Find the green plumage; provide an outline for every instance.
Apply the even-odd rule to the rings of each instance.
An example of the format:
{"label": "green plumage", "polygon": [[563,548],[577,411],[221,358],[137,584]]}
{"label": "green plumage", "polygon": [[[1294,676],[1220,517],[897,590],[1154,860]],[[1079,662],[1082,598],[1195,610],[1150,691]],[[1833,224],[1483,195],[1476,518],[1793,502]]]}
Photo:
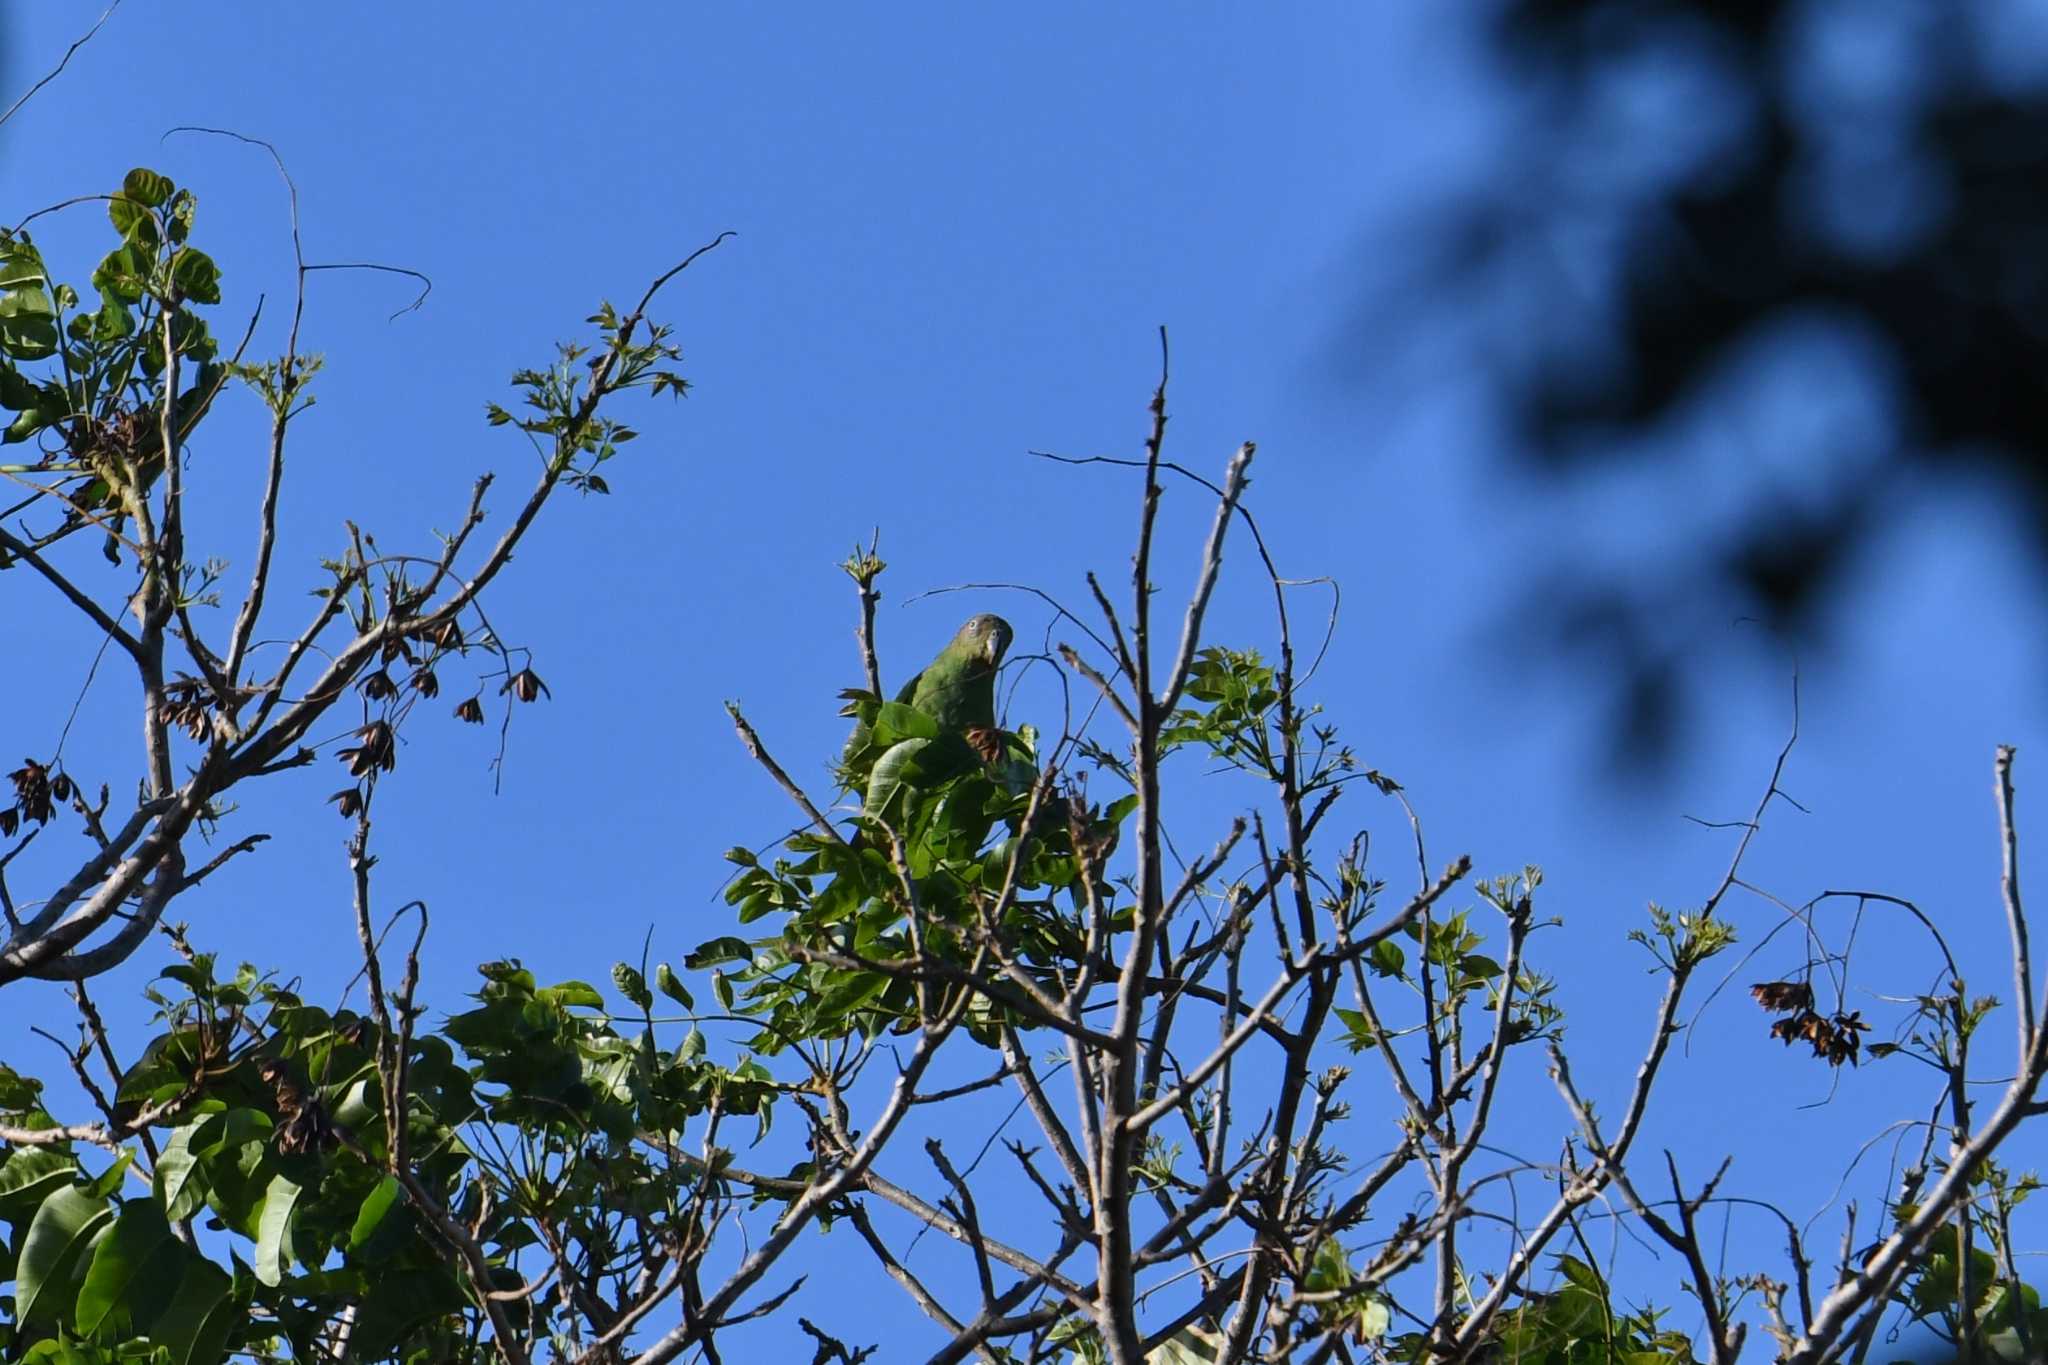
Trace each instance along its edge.
{"label": "green plumage", "polygon": [[[971,739],[974,731],[992,731],[995,725],[995,681],[997,670],[1013,634],[1010,625],[997,615],[982,613],[969,619],[929,665],[901,686],[894,701],[915,708],[935,721],[942,739]],[[866,718],[858,720],[841,756],[848,787],[860,787],[876,756],[867,752],[874,732]]]}
{"label": "green plumage", "polygon": [[995,726],[994,697],[996,671],[1012,637],[1012,628],[1001,617],[985,613],[971,617],[926,668],[907,682],[897,698],[934,718],[944,733],[957,733]]}

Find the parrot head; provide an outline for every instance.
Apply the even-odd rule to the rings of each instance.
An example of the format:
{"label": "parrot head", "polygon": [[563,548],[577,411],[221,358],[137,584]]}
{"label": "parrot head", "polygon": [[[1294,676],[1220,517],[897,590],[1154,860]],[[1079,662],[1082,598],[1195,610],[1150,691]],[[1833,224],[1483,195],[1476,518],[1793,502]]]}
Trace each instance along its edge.
{"label": "parrot head", "polygon": [[992,670],[998,666],[1013,637],[1012,627],[1002,618],[990,613],[983,613],[970,618],[960,630],[958,640],[969,647],[973,657]]}

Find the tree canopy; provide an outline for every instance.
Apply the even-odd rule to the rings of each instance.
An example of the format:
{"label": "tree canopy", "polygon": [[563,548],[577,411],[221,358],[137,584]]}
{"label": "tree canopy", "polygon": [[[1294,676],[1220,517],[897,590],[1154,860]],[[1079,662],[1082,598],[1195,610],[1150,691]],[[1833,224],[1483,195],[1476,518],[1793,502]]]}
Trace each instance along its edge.
{"label": "tree canopy", "polygon": [[[1069,567],[1089,595],[1034,654],[995,615],[977,614],[917,683],[878,647],[879,541],[845,560],[858,641],[839,700],[853,733],[825,790],[732,705],[735,736],[791,804],[792,832],[685,875],[725,881],[723,932],[622,960],[605,984],[557,977],[544,962],[485,962],[468,1004],[444,1015],[421,992],[429,908],[377,874],[379,794],[405,779],[400,741],[423,725],[481,721],[550,695],[533,662],[491,627],[498,573],[564,489],[603,495],[633,437],[620,403],[686,392],[676,340],[648,311],[714,241],[654,280],[626,310],[605,303],[486,420],[531,444],[537,472],[507,521],[490,527],[482,479],[437,544],[399,551],[352,523],[308,609],[270,592],[280,554],[304,553],[276,520],[293,423],[313,397],[319,361],[297,347],[260,359],[214,336],[219,280],[190,192],[143,168],[99,196],[111,240],[82,293],[23,225],[0,243],[0,393],[21,501],[0,520],[0,594],[55,593],[136,680],[134,771],[81,773],[36,735],[0,810],[0,991],[30,980],[68,982],[79,1017],[60,1076],[0,1065],[0,1348],[19,1360],[715,1360],[760,1352],[793,1322],[820,1360],[1326,1361],[1731,1361],[1744,1351],[1802,1365],[1866,1354],[1904,1317],[1979,1359],[2030,1359],[2048,1324],[2020,1271],[2012,1217],[2036,1182],[2003,1163],[2048,1071],[2019,876],[2010,749],[1995,758],[2014,999],[1972,993],[1956,968],[1876,1022],[1848,1003],[1854,909],[1943,937],[1918,906],[1877,892],[1831,892],[1782,910],[1804,935],[1752,989],[1765,1033],[1832,1069],[1918,1066],[1895,1111],[1917,1154],[1864,1220],[1820,1234],[1785,1215],[1782,1262],[1726,1267],[1707,1223],[1742,1194],[1638,1148],[1646,1114],[1670,1088],[1673,1041],[1740,940],[1745,859],[1781,800],[1787,741],[1716,885],[1628,931],[1663,986],[1620,1109],[1600,1114],[1573,1068],[1554,972],[1572,961],[1536,866],[1430,856],[1421,811],[1344,736],[1294,589],[1250,503],[1251,442],[1208,473],[1168,451],[1169,387],[1163,365],[1139,448],[1067,474],[1129,489],[1137,519],[1128,584]],[[206,897],[261,841],[276,774],[320,765],[337,773],[362,994],[323,1006],[260,943],[215,942]],[[270,415],[252,554],[236,568],[191,530],[188,500],[221,466],[189,459],[193,433],[231,396]],[[829,1235],[834,1272],[894,1283],[931,1325],[923,1341],[871,1341],[860,1322],[813,1318],[801,1271]],[[1190,594],[1168,607],[1155,560],[1168,488],[1208,503]],[[93,983],[146,950],[161,957],[147,1037],[107,1028]],[[1212,640],[1208,615],[1227,557],[1271,590],[1265,639]],[[946,1119],[997,1103],[1028,1116],[1028,1134],[970,1152]],[[1060,713],[1013,714],[997,664],[1056,672]],[[1643,1268],[1594,1251],[1589,1228],[1618,1225],[1663,1255],[1647,1302]],[[951,1252],[911,1265],[905,1244],[929,1233]],[[2013,1031],[1985,1062],[1987,1019]]]}

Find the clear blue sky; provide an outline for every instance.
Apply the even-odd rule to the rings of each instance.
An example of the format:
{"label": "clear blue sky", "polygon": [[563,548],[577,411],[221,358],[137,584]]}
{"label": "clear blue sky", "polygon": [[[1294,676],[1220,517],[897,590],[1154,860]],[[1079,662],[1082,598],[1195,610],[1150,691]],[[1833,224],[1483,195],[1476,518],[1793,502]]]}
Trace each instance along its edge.
{"label": "clear blue sky", "polygon": [[[1747,815],[1789,724],[1790,657],[1760,658],[1732,625],[1688,650],[1717,685],[1696,745],[1662,785],[1619,784],[1597,765],[1598,681],[1547,666],[1547,642],[1501,622],[1500,608],[1561,543],[1627,572],[1680,509],[1668,485],[1603,485],[1560,497],[1501,464],[1495,420],[1467,376],[1430,369],[1400,392],[1332,383],[1361,264],[1403,247],[1385,225],[1471,167],[1507,117],[1446,5],[950,7],[174,6],[134,0],[0,136],[0,177],[10,218],[151,164],[200,193],[200,238],[226,270],[222,330],[269,294],[256,351],[278,347],[292,280],[283,192],[260,152],[167,128],[221,126],[274,141],[298,182],[307,259],[388,262],[432,277],[430,300],[393,322],[410,286],[372,274],[315,279],[304,342],[330,359],[294,452],[284,526],[299,566],[337,547],[345,514],[395,545],[451,523],[480,469],[505,471],[500,511],[529,470],[524,446],[480,420],[509,373],[720,230],[739,233],[667,296],[696,392],[680,406],[634,414],[644,435],[608,473],[615,497],[554,506],[497,595],[498,629],[531,648],[555,699],[518,714],[502,795],[491,794],[490,736],[469,727],[418,725],[379,801],[384,894],[433,905],[426,994],[455,1008],[479,959],[519,955],[554,975],[598,979],[646,935],[669,958],[725,928],[719,850],[772,837],[790,815],[735,743],[720,702],[738,697],[785,764],[814,779],[844,733],[833,693],[857,680],[850,592],[833,563],[877,525],[885,552],[884,669],[900,678],[974,609],[1002,610],[1035,642],[1047,619],[1029,600],[977,593],[904,604],[917,591],[965,581],[1020,580],[1081,600],[1084,568],[1122,582],[1136,505],[1124,480],[1035,462],[1024,452],[1135,453],[1164,323],[1174,344],[1172,454],[1213,471],[1244,438],[1260,442],[1254,500],[1286,574],[1340,578],[1345,612],[1318,694],[1368,762],[1408,784],[1438,857],[1469,850],[1488,873],[1540,862],[1565,928],[1542,945],[1572,1011],[1576,1076],[1614,1108],[1640,1055],[1656,986],[1623,936],[1649,902],[1696,904],[1725,864],[1729,837],[1682,821]],[[1882,547],[1846,608],[1836,652],[1803,661],[1804,731],[1787,784],[1812,813],[1779,809],[1750,875],[1792,900],[1845,884],[1916,897],[1951,933],[1982,989],[2005,994],[1991,785],[1993,743],[2019,743],[2023,804],[2047,770],[2038,650],[2013,605],[2034,600],[2032,569],[1992,534],[1997,507],[1958,497]],[[1736,1147],[1731,1187],[1817,1208],[1839,1176],[1841,1150],[1895,1115],[1924,1078],[1866,1066],[1822,1109],[1827,1076],[1763,1038],[1765,1019],[1731,990],[1668,1077],[1647,1143],[1676,1145],[1691,1172]],[[270,785],[257,801],[274,841],[182,907],[198,943],[304,975],[308,995],[331,998],[353,958],[333,763]],[[90,653],[28,582],[9,576],[4,756],[49,751]],[[80,774],[125,783],[131,691],[112,674],[94,689],[66,756]],[[6,89],[18,91],[59,56],[97,7],[12,7]],[[911,1331],[912,1309],[877,1276],[826,1287],[807,1310],[817,1321]],[[258,454],[247,412],[224,414],[194,458],[202,475],[254,502]],[[1858,988],[1902,994],[1927,988],[1919,943],[1872,922]],[[23,1028],[69,1012],[54,992],[8,988],[0,1057],[48,1070],[55,1055]],[[104,224],[89,207],[45,230],[46,253],[82,286]],[[1564,1115],[1536,1086],[1503,1134],[1552,1152]],[[1241,575],[1218,607],[1220,636],[1261,641],[1259,585]],[[1168,563],[1188,564],[1206,511],[1176,492]],[[98,996],[119,1011],[163,958],[151,947]],[[1772,1235],[1759,1227],[1728,1268],[1781,1272]],[[1399,845],[1395,812],[1359,801],[1353,815]],[[1736,910],[1752,943],[1777,915],[1753,902]],[[247,535],[222,509],[219,552],[242,557]],[[1738,985],[1797,965],[1788,946],[1741,975]],[[1786,1141],[1750,1142],[1767,1111]],[[1381,1102],[1361,1065],[1360,1106]]]}

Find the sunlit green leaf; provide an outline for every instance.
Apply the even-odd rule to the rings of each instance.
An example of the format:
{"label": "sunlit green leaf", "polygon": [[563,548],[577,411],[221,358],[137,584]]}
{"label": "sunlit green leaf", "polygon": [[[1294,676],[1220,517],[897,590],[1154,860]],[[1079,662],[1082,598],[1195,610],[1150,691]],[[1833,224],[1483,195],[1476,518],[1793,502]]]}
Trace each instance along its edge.
{"label": "sunlit green leaf", "polygon": [[175,185],[169,178],[147,168],[137,167],[128,172],[124,178],[121,190],[122,196],[152,208],[161,207],[175,191]]}
{"label": "sunlit green leaf", "polygon": [[21,1321],[53,1318],[68,1308],[75,1289],[73,1274],[88,1253],[92,1241],[109,1223],[114,1215],[106,1201],[76,1186],[66,1186],[51,1194],[38,1209],[23,1240],[16,1269],[16,1313]]}
{"label": "sunlit green leaf", "polygon": [[352,1225],[349,1237],[349,1246],[353,1249],[362,1247],[377,1231],[397,1200],[400,1192],[400,1187],[396,1177],[386,1174],[364,1200]]}
{"label": "sunlit green leaf", "polygon": [[750,960],[752,955],[751,945],[745,940],[730,936],[724,936],[704,942],[684,958],[684,965],[687,969],[696,970],[726,962]]}
{"label": "sunlit green leaf", "polygon": [[124,193],[109,199],[108,216],[113,226],[125,242],[135,243],[146,249],[152,250],[158,245],[159,235],[156,219],[149,205]]}
{"label": "sunlit green leaf", "polygon": [[656,973],[656,985],[661,992],[687,1009],[694,1008],[693,997],[682,984],[672,967],[665,962],[658,965]]}
{"label": "sunlit green leaf", "polygon": [[184,297],[200,304],[216,304],[220,302],[220,272],[213,260],[205,253],[191,247],[183,247],[172,259],[170,270],[171,284]]}
{"label": "sunlit green leaf", "polygon": [[57,1189],[72,1182],[78,1171],[74,1157],[49,1147],[28,1146],[13,1149],[0,1164],[0,1219],[19,1221]]}
{"label": "sunlit green leaf", "polygon": [[274,1288],[281,1283],[293,1260],[292,1239],[298,1204],[303,1191],[300,1185],[280,1174],[272,1177],[265,1191],[256,1227],[256,1247],[252,1268],[259,1281]]}

